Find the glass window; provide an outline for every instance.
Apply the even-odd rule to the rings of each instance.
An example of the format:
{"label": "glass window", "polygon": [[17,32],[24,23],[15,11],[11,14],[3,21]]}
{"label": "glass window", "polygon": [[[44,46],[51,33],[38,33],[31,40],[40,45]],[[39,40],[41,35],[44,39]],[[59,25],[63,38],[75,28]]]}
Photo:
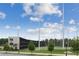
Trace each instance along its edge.
{"label": "glass window", "polygon": [[10,40],[11,41],[13,41],[12,37]]}
{"label": "glass window", "polygon": [[13,43],[10,43],[10,45],[13,45]]}

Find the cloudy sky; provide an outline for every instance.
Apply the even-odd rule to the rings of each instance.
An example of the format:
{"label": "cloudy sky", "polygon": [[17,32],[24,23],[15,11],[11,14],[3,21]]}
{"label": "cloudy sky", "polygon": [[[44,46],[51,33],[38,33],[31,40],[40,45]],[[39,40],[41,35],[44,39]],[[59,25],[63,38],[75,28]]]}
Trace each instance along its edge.
{"label": "cloudy sky", "polygon": [[42,3],[44,4],[40,3],[42,4],[37,3],[35,4],[36,3],[32,4],[34,3],[22,4],[13,4],[15,3],[10,4],[6,3],[7,4],[0,4],[0,37],[3,38],[1,37],[15,36],[19,35],[19,36],[29,39],[34,40],[38,40],[39,34],[39,27],[40,29],[40,34],[41,40],[43,39],[50,38],[48,39],[53,38],[61,39],[62,38],[63,30],[62,31],[63,27],[62,23],[64,22],[64,31],[65,35],[63,36],[70,38],[71,38],[78,35],[79,31],[78,32],[79,28],[79,22],[78,24],[79,20],[79,4],[61,4],[63,3],[59,4],[52,4]]}

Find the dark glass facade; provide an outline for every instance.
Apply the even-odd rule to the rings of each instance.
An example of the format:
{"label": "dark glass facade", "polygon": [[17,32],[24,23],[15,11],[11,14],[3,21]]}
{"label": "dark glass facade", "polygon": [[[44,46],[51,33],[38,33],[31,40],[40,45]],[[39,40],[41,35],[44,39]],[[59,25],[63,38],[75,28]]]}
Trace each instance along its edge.
{"label": "dark glass facade", "polygon": [[[20,37],[20,49],[28,48],[28,45],[31,40],[25,39]],[[38,41],[34,41],[32,40],[37,48],[38,45]]]}

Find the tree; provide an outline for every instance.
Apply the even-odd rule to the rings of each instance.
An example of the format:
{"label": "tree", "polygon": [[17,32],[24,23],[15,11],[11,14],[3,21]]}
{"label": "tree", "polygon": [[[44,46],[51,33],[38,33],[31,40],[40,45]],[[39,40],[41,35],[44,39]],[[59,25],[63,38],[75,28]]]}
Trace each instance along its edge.
{"label": "tree", "polygon": [[52,52],[50,53],[52,54],[53,49],[54,51],[54,46],[53,41],[49,40],[48,45],[48,51]]}
{"label": "tree", "polygon": [[13,47],[9,47],[9,51],[14,51]]}
{"label": "tree", "polygon": [[6,52],[6,54],[8,50],[9,52],[10,48],[8,44],[5,44],[4,47],[3,51],[4,49]]}
{"label": "tree", "polygon": [[78,56],[79,46],[79,40],[72,40],[71,44],[71,48],[74,53],[75,53],[75,51]]}
{"label": "tree", "polygon": [[45,44],[47,47],[48,43],[48,39],[45,39]]}
{"label": "tree", "polygon": [[31,41],[30,40],[28,47],[28,48],[31,52],[31,55],[32,53],[35,49],[35,46],[33,42]]}
{"label": "tree", "polygon": [[8,38],[0,38],[0,46],[2,46],[6,44],[7,42],[8,44]]}

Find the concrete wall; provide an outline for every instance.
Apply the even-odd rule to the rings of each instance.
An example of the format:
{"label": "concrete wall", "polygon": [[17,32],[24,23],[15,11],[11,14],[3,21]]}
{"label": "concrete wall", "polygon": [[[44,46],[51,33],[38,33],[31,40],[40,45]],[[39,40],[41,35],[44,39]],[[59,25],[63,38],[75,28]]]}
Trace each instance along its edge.
{"label": "concrete wall", "polygon": [[[15,45],[17,49],[21,49],[19,48],[20,42],[20,41],[19,37],[9,37],[8,40],[9,47],[10,46],[14,48],[15,48]],[[10,45],[10,43],[13,43],[13,45]],[[14,39],[12,41],[9,39]]]}

